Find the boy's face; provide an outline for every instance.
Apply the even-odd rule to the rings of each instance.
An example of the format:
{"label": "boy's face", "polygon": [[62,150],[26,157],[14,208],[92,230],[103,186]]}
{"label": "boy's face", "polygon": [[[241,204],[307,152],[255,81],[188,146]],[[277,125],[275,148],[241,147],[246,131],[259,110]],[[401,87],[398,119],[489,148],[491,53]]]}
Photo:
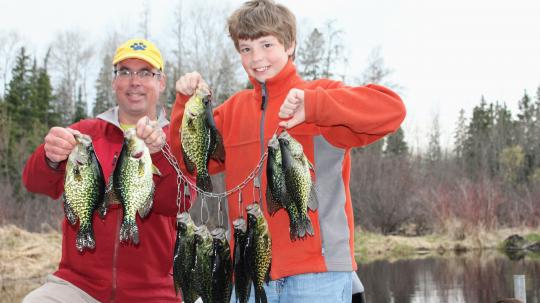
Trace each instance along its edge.
{"label": "boy's face", "polygon": [[289,56],[293,55],[294,47],[294,43],[289,49],[285,49],[284,45],[280,43],[276,37],[271,35],[252,40],[239,39],[239,51],[241,58],[242,65],[248,74],[256,79],[260,82],[264,82],[268,79],[273,77],[281,71],[288,61]]}

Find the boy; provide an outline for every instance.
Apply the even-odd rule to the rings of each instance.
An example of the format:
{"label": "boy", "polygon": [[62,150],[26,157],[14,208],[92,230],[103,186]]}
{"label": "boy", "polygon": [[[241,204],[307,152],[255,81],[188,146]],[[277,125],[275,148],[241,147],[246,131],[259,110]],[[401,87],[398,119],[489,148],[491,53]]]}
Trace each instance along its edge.
{"label": "boy", "polygon": [[[304,152],[315,168],[318,205],[317,212],[308,212],[316,234],[303,240],[291,241],[289,234],[289,219],[286,211],[279,211],[273,216],[268,215],[265,201],[266,175],[262,174],[242,190],[244,197],[251,197],[263,204],[272,242],[271,282],[264,287],[269,302],[351,302],[351,272],[357,269],[354,257],[354,224],[349,186],[350,162],[350,148],[369,144],[396,130],[405,117],[405,109],[400,97],[388,89],[380,86],[347,87],[341,82],[324,79],[308,82],[300,78],[293,63],[296,41],[295,17],[287,8],[270,0],[253,0],[245,3],[231,15],[228,21],[229,32],[241,59],[242,64],[254,88],[240,91],[214,110],[216,125],[223,137],[226,154],[225,164],[210,162],[210,173],[225,172],[227,191],[243,182],[254,168],[265,151],[269,140],[278,126],[284,128],[303,145]],[[197,88],[208,88],[200,74],[193,72],[183,76],[177,81],[176,88],[178,93],[171,117],[171,139],[173,154],[182,162],[179,131],[186,102]],[[228,200],[229,224],[239,216],[237,191]],[[252,184],[261,182],[259,192]],[[244,199],[245,204],[253,202]]]}

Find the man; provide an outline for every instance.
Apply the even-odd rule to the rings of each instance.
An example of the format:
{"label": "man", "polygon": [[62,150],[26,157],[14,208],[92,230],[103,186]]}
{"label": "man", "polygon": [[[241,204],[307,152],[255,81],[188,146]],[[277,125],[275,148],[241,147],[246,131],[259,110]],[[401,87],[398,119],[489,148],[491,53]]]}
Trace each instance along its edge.
{"label": "man", "polygon": [[151,154],[152,163],[161,173],[153,175],[155,189],[153,205],[149,214],[143,219],[137,215],[136,222],[139,232],[139,244],[119,242],[119,233],[123,213],[121,205],[113,200],[104,219],[93,213],[93,224],[96,248],[79,252],[75,246],[78,224],[70,225],[67,220],[63,221],[62,257],[57,271],[49,276],[45,284],[28,295],[23,302],[166,302],[177,301],[172,278],[172,256],[176,235],[175,231],[177,207],[176,203],[177,175],[161,151],[168,133],[168,122],[158,100],[165,87],[166,80],[163,71],[163,60],[160,52],[154,44],[142,39],[132,39],[121,45],[117,50],[113,59],[114,75],[112,85],[118,105],[92,119],[82,120],[68,127],[52,127],[46,136],[44,142],[31,156],[26,164],[23,175],[23,182],[29,191],[47,195],[55,199],[59,198],[63,191],[66,160],[76,144],[74,134],[82,133],[91,136],[97,158],[101,166],[105,182],[108,183],[117,163],[124,139],[124,130],[135,127],[138,137],[144,141]]}

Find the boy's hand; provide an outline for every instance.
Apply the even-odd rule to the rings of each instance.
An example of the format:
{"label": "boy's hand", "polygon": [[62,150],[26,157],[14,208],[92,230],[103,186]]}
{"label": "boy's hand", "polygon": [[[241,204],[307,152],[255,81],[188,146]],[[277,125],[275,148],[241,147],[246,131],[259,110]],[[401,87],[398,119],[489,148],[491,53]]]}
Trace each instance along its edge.
{"label": "boy's hand", "polygon": [[278,125],[286,129],[292,128],[301,123],[305,121],[304,91],[302,90],[294,88],[290,90],[281,107],[278,116],[282,119],[286,119],[290,118],[289,120],[280,122]]}
{"label": "boy's hand", "polygon": [[206,83],[198,72],[190,72],[192,73],[187,73],[180,78],[176,83],[176,91],[181,94],[188,96],[193,95],[196,89],[199,88],[205,89],[206,91],[210,91]]}
{"label": "boy's hand", "polygon": [[67,159],[69,155],[77,143],[75,139],[74,134],[80,134],[80,132],[69,128],[57,127],[52,127],[49,131],[44,140],[44,147],[46,158],[50,161],[54,163],[58,163],[63,161]]}
{"label": "boy's hand", "polygon": [[152,154],[158,152],[165,145],[166,141],[166,137],[161,127],[159,127],[158,122],[150,120],[146,115],[137,121],[136,128],[136,133],[138,137],[144,141],[148,148],[151,155]]}

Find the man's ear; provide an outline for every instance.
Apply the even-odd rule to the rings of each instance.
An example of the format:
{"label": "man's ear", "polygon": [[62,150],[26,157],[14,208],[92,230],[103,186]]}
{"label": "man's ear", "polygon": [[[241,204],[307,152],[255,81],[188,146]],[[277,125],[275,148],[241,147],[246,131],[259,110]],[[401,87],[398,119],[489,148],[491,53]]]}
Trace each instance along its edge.
{"label": "man's ear", "polygon": [[160,92],[166,91],[165,90],[167,82],[166,77],[166,76],[163,72],[160,79]]}

